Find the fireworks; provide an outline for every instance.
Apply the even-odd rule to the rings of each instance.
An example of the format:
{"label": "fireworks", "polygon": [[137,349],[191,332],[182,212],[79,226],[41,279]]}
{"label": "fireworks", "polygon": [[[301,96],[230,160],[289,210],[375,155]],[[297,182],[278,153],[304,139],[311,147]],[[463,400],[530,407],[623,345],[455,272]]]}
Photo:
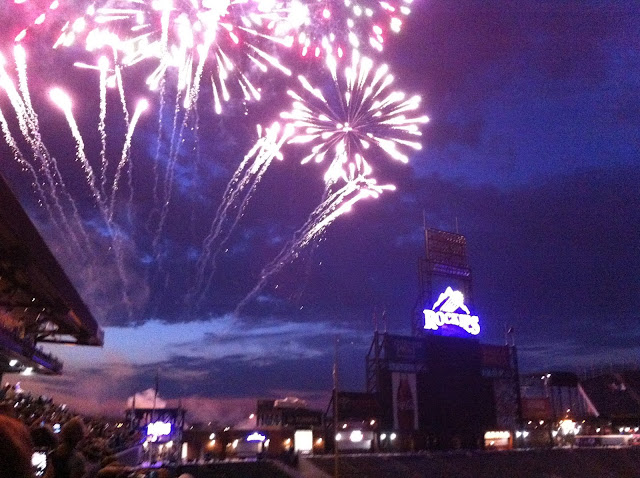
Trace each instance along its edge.
{"label": "fireworks", "polygon": [[[242,218],[254,192],[274,159],[284,159],[292,146],[308,148],[301,163],[325,163],[323,199],[276,257],[262,269],[259,282],[239,305],[240,309],[260,291],[271,277],[296,258],[305,247],[325,233],[328,227],[362,200],[396,189],[392,184],[377,184],[371,164],[385,156],[406,164],[411,151],[420,150],[420,126],[429,120],[418,113],[421,98],[392,89],[394,79],[386,65],[377,66],[373,58],[361,55],[360,50],[374,55],[383,49],[388,32],[398,32],[413,0],[95,0],[78,12],[76,1],[16,0],[17,6],[29,2],[31,13],[42,10],[14,39],[19,44],[56,10],[56,22],[67,19],[56,40],[49,42],[56,48],[67,47],[74,55],[79,49],[84,57],[75,65],[98,71],[97,141],[85,141],[81,132],[87,124],[76,124],[71,97],[60,88],[50,89],[50,99],[63,113],[75,144],[75,159],[83,175],[100,223],[105,225],[125,292],[127,287],[117,205],[122,175],[128,175],[129,204],[126,208],[130,225],[133,221],[133,180],[131,148],[139,118],[150,105],[144,100],[130,108],[130,92],[124,88],[136,74],[143,74],[149,91],[159,90],[157,149],[153,164],[153,205],[146,215],[147,252],[154,258],[156,279],[162,276],[166,288],[168,281],[162,269],[164,234],[169,229],[171,197],[186,191],[176,187],[184,174],[182,160],[201,153],[198,138],[201,118],[198,104],[203,87],[211,85],[213,112],[221,115],[224,103],[236,98],[248,103],[260,100],[264,94],[255,78],[265,78],[273,71],[292,75],[283,58],[292,59],[289,48],[306,57],[324,58],[313,79],[298,75],[299,87],[287,91],[293,106],[279,115],[280,122],[259,131],[258,140],[243,159],[227,184],[196,258],[187,299],[200,304],[214,282],[217,258]],[[0,110],[0,127],[15,160],[31,175],[41,203],[61,237],[71,237],[71,248],[91,253],[86,209],[81,215],[53,156],[48,151],[40,135],[38,119],[27,86],[25,51],[18,45],[14,55],[17,75],[15,83],[0,57],[0,82],[14,110],[21,138],[13,138],[15,126]],[[124,124],[118,157],[110,163],[112,137],[107,138],[107,128],[114,114],[107,101],[111,94],[119,99]],[[269,90],[274,99],[285,92]],[[185,140],[196,142],[191,152]],[[100,155],[91,157],[92,145]],[[31,154],[22,152],[26,144]],[[128,304],[128,292],[122,298]]]}
{"label": "fireworks", "polygon": [[98,6],[92,5],[85,14],[67,23],[54,46],[70,46],[82,37],[86,49],[91,52],[107,48],[113,51],[121,65],[129,67],[147,60],[153,60],[158,64],[146,81],[151,90],[158,89],[168,69],[176,69],[178,90],[184,92],[183,104],[187,109],[193,106],[199,93],[203,76],[210,75],[214,99],[214,108],[217,113],[221,112],[223,102],[231,98],[231,89],[234,84],[245,101],[259,100],[261,95],[258,87],[254,86],[247,72],[254,68],[264,73],[272,66],[286,74],[292,73],[277,58],[259,47],[261,32],[269,17],[268,0],[103,0]]}
{"label": "fireworks", "polygon": [[[202,251],[197,263],[196,279],[194,287],[190,295],[200,294],[199,301],[208,288],[216,268],[216,260],[221,249],[229,239],[244,212],[255,189],[274,159],[283,160],[281,149],[286,140],[292,135],[293,131],[292,125],[287,125],[283,128],[279,123],[275,123],[264,131],[258,124],[258,134],[259,138],[244,158],[228,183],[222,196],[222,201],[211,224],[209,233],[203,241]],[[206,268],[210,269],[209,278],[205,279]]]}
{"label": "fireworks", "polygon": [[273,9],[279,14],[279,18],[271,24],[274,36],[285,38],[285,43],[293,45],[298,48],[302,56],[336,56],[341,57],[352,49],[371,49],[377,51],[383,50],[386,35],[390,31],[396,33],[400,31],[403,21],[403,17],[409,15],[412,0],[389,1],[371,0],[284,0]]}
{"label": "fireworks", "polygon": [[305,223],[284,246],[273,260],[263,268],[258,282],[239,304],[236,308],[236,314],[260,293],[269,279],[298,257],[303,248],[323,234],[328,227],[338,218],[351,210],[356,203],[367,198],[376,198],[385,191],[395,191],[395,185],[378,185],[376,180],[370,177],[372,169],[364,159],[356,154],[355,160],[346,166],[345,184],[340,187],[329,190],[325,198],[314,210]]}
{"label": "fireworks", "polygon": [[[13,3],[16,9],[15,14],[20,18],[27,21],[28,25],[15,33],[14,41],[19,42],[25,39],[31,30],[39,29],[53,16],[60,11],[60,0],[14,0]],[[13,26],[8,27],[13,31]]]}
{"label": "fireworks", "polygon": [[394,159],[406,163],[409,157],[400,149],[407,148],[418,150],[422,145],[413,138],[421,135],[419,125],[428,121],[427,116],[413,116],[419,106],[420,98],[416,96],[407,99],[405,94],[399,91],[387,91],[394,80],[385,64],[374,70],[372,60],[361,56],[354,50],[351,65],[345,69],[344,77],[338,77],[337,66],[334,57],[329,57],[326,62],[335,87],[329,96],[314,86],[303,76],[298,77],[304,91],[300,94],[290,90],[289,95],[294,99],[293,108],[290,112],[282,113],[282,117],[292,122],[299,132],[288,143],[312,144],[311,152],[301,161],[305,163],[311,161],[322,162],[329,156],[329,166],[325,174],[325,182],[331,183],[345,177],[344,165],[353,159],[355,154],[365,155],[373,144]]}
{"label": "fireworks", "polygon": [[[38,116],[32,104],[28,85],[26,55],[22,46],[17,45],[13,51],[18,78],[18,90],[14,85],[14,81],[6,70],[4,58],[0,56],[0,87],[6,92],[14,111],[22,138],[31,151],[31,156],[23,153],[11,130],[9,123],[0,109],[0,121],[5,139],[12,151],[15,159],[31,174],[34,186],[40,196],[40,202],[49,214],[48,218],[60,235],[70,241],[63,243],[74,257],[79,254],[83,261],[91,257],[93,252],[85,220],[79,212],[79,208],[65,182],[57,161],[49,152],[40,134]],[[72,99],[62,88],[54,87],[49,90],[50,100],[63,112],[75,143],[75,158],[83,170],[88,187],[95,202],[98,217],[107,231],[119,276],[124,286],[122,300],[128,308],[131,304],[127,289],[127,278],[124,265],[123,238],[118,226],[113,220],[121,171],[130,160],[129,153],[135,128],[140,116],[149,107],[146,100],[140,100],[130,121],[122,150],[121,157],[111,181],[111,195],[106,194],[108,162],[106,158],[106,136],[103,120],[98,126],[102,138],[101,169],[97,175],[86,152],[85,142],[74,116]],[[106,99],[100,102],[100,109],[106,108]],[[102,71],[109,66],[102,61]]]}

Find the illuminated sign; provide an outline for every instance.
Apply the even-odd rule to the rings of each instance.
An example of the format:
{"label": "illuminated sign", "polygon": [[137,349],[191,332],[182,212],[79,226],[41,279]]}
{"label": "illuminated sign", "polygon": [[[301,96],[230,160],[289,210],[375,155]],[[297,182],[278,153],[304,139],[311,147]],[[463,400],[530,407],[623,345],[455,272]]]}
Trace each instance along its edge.
{"label": "illuminated sign", "polygon": [[478,335],[480,331],[479,320],[478,316],[471,315],[469,309],[465,306],[463,294],[459,291],[454,291],[451,287],[447,287],[446,291],[442,293],[436,302],[433,306],[433,310],[427,309],[423,311],[425,319],[424,329],[429,330],[437,330],[446,325],[450,325],[459,327],[469,334],[474,335]]}
{"label": "illuminated sign", "polygon": [[149,423],[147,427],[147,436],[151,437],[151,441],[156,441],[158,437],[170,435],[172,426],[170,423],[159,421],[153,423]]}
{"label": "illuminated sign", "polygon": [[247,443],[248,442],[264,442],[266,438],[265,436],[257,432],[254,432],[246,438]]}
{"label": "illuminated sign", "polygon": [[508,431],[487,431],[484,436],[485,440],[490,439],[490,440],[503,439],[508,439],[511,437],[511,433]]}

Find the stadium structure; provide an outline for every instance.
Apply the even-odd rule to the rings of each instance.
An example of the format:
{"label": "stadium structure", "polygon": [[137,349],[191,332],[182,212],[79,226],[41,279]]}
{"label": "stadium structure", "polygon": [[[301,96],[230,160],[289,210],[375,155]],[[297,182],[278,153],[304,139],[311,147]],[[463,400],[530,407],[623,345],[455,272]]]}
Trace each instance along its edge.
{"label": "stadium structure", "polygon": [[366,359],[367,392],[377,399],[380,411],[377,421],[380,437],[378,447],[409,450],[434,449],[479,448],[488,440],[491,445],[512,445],[516,429],[521,428],[522,418],[516,348],[512,345],[493,345],[481,343],[477,338],[482,323],[473,310],[472,275],[468,261],[465,236],[459,234],[433,229],[425,229],[426,255],[419,262],[420,291],[412,320],[412,336],[402,336],[376,331]]}
{"label": "stadium structure", "polygon": [[27,215],[4,179],[0,177],[0,374],[19,373],[61,374],[63,365],[62,361],[41,349],[40,344],[47,343],[98,346],[103,345],[103,332],[64,271]]}

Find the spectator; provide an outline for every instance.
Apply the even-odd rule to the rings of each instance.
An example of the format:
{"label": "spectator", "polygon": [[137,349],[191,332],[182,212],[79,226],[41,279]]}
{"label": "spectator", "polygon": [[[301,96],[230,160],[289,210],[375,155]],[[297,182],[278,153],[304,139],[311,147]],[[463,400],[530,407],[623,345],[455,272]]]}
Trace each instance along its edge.
{"label": "spectator", "polygon": [[102,451],[98,443],[96,442],[90,444],[84,448],[83,453],[87,460],[86,472],[83,478],[96,478],[101,468]]}
{"label": "spectator", "polygon": [[58,444],[55,434],[50,427],[46,426],[36,426],[31,428],[30,433],[32,441],[34,445],[37,449],[46,449],[49,451],[53,450]]}
{"label": "spectator", "polygon": [[85,434],[84,424],[80,418],[76,417],[65,423],[60,432],[61,438],[61,444],[55,449],[51,455],[51,460],[54,471],[54,478],[82,478],[85,472],[85,460],[82,455],[76,448],[80,441],[84,438]]}
{"label": "spectator", "polygon": [[9,417],[0,415],[0,478],[34,478],[34,473],[31,464],[31,460],[33,449],[28,430],[24,425],[17,420]]}

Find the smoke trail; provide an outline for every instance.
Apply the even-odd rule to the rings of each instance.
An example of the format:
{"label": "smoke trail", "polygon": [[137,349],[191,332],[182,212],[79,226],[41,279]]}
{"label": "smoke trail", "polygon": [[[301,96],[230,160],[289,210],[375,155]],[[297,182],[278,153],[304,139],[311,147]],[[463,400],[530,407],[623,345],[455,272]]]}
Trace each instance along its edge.
{"label": "smoke trail", "polygon": [[[242,309],[262,291],[268,280],[285,266],[297,258],[303,248],[322,234],[337,219],[346,212],[350,211],[355,204],[362,199],[370,197],[374,198],[379,196],[384,190],[395,190],[394,186],[390,185],[378,186],[374,180],[365,178],[370,169],[364,160],[358,159],[359,165],[350,164],[350,176],[345,185],[338,190],[327,194],[325,200],[315,208],[303,226],[295,232],[292,239],[286,243],[273,260],[262,269],[258,283],[253,288],[236,306],[235,314],[239,314]],[[364,173],[355,171],[355,167],[364,169]]]}
{"label": "smoke trail", "polygon": [[118,189],[121,172],[128,160],[132,137],[136,126],[142,112],[146,110],[150,104],[145,100],[141,100],[136,107],[135,111],[128,128],[124,144],[122,149],[120,161],[117,166],[112,186],[110,204],[107,212],[108,222],[112,222],[114,213],[116,196]]}
{"label": "smoke trail", "polygon": [[[211,225],[209,234],[204,239],[202,251],[196,265],[196,280],[190,295],[199,294],[198,302],[202,301],[206,292],[209,288],[216,269],[217,256],[234,231],[248,204],[255,189],[275,157],[282,160],[281,147],[293,133],[293,127],[288,125],[281,131],[280,123],[275,123],[262,135],[262,129],[258,125],[258,130],[260,137],[243,160],[226,186],[222,199]],[[223,234],[223,228],[231,210],[232,214],[231,223]],[[208,279],[203,284],[206,267],[210,268]],[[213,251],[213,245],[218,242],[217,248]]]}

